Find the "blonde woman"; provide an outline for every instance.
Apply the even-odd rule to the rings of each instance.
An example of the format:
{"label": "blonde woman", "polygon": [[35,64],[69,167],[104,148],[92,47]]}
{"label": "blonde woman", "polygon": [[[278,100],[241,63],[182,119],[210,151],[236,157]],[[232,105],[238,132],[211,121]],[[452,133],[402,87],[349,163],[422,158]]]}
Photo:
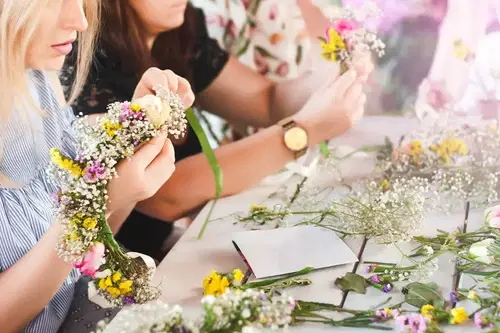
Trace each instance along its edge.
{"label": "blonde woman", "polygon": [[[74,96],[85,79],[98,19],[98,0],[1,0],[0,5],[0,80],[2,84],[0,103],[0,141],[2,148],[0,160],[0,287],[0,326],[3,333],[19,332],[54,333],[61,332],[61,326],[66,319],[65,330],[72,333],[87,332],[95,328],[94,322],[113,313],[107,313],[89,304],[84,293],[75,295],[75,287],[79,280],[80,289],[85,290],[85,283],[71,265],[61,260],[55,250],[61,226],[53,222],[50,195],[56,189],[47,178],[44,171],[49,162],[49,148],[54,147],[71,156],[75,155],[71,129],[72,111],[68,108],[61,110],[46,72],[60,69],[78,34],[80,51],[79,72],[76,77]],[[122,177],[111,182],[108,189],[110,197],[107,209],[110,220],[118,227],[120,213],[152,194],[168,179],[174,169],[174,152],[171,143],[164,137],[158,137],[154,142],[141,148],[131,160],[118,166]],[[136,98],[151,92],[153,84],[169,85],[185,92],[183,102],[189,106],[193,99],[189,86],[171,72],[165,73],[157,69],[150,69],[144,75],[136,90]],[[75,310],[68,313],[73,301]]]}

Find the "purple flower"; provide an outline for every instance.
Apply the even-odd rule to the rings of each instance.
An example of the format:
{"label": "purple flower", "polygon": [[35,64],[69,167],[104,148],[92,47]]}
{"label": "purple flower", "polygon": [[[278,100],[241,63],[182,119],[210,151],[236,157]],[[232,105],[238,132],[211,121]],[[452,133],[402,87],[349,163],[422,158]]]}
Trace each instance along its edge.
{"label": "purple flower", "polygon": [[135,304],[135,299],[132,297],[126,296],[125,298],[124,296],[123,302],[126,304]]}
{"label": "purple flower", "polygon": [[382,282],[379,275],[374,275],[369,278],[370,282],[377,283],[377,284]]}
{"label": "purple flower", "polygon": [[377,310],[375,313],[378,318],[383,319],[388,319],[389,317],[389,313],[388,313],[384,310]]}
{"label": "purple flower", "polygon": [[52,200],[57,204],[61,203],[60,202],[60,190],[56,190],[58,191],[52,193],[51,196]]}
{"label": "purple flower", "polygon": [[388,283],[384,285],[382,289],[383,292],[386,293],[390,293],[388,292],[392,291],[393,287],[392,284]]}
{"label": "purple flower", "polygon": [[450,291],[450,301],[454,304],[456,304],[458,301],[457,297],[456,292],[452,291],[451,293]]}
{"label": "purple flower", "polygon": [[85,180],[91,183],[95,182],[98,180],[102,180],[106,178],[108,174],[108,172],[106,168],[102,163],[95,161],[94,161],[92,165],[84,169],[85,173],[84,178],[86,179]]}
{"label": "purple flower", "polygon": [[378,267],[378,265],[374,264],[370,264],[366,267],[365,271],[366,269],[366,273],[369,273],[374,272],[376,267]]}
{"label": "purple flower", "polygon": [[419,314],[413,314],[409,316],[402,315],[396,318],[396,324],[400,331],[402,332],[421,333],[425,333],[427,329],[426,318]]}

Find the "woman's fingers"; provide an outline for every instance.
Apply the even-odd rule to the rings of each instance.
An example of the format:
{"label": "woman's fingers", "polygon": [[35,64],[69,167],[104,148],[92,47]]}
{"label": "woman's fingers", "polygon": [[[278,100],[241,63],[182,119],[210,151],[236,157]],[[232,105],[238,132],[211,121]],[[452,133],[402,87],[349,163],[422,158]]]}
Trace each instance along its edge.
{"label": "woman's fingers", "polygon": [[185,108],[189,107],[194,103],[195,97],[190,84],[189,81],[182,77],[178,76],[178,88],[177,93],[181,99]]}
{"label": "woman's fingers", "polygon": [[169,139],[166,139],[162,148],[158,155],[154,159],[145,170],[148,179],[154,179],[154,181],[158,182],[160,186],[168,180],[175,169],[175,152],[174,147],[172,143]]}
{"label": "woman's fingers", "polygon": [[148,167],[162,150],[164,145],[167,138],[167,133],[160,133],[160,134],[143,145],[137,150],[132,160],[139,162],[140,167],[144,169]]}

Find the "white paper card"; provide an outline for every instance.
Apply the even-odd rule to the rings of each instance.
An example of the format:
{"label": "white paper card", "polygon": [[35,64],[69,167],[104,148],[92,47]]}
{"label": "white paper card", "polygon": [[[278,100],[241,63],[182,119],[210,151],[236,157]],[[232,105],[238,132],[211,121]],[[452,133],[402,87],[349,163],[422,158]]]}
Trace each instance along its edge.
{"label": "white paper card", "polygon": [[307,226],[294,227],[234,233],[232,239],[236,248],[244,258],[256,277],[256,279],[292,273],[309,266],[317,269],[357,262],[358,258],[352,251],[334,232],[321,227]]}

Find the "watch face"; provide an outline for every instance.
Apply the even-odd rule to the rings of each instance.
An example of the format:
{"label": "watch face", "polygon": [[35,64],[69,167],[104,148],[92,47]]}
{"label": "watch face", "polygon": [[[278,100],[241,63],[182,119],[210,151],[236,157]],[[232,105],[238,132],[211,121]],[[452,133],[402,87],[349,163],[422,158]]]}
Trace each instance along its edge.
{"label": "watch face", "polygon": [[305,130],[299,127],[294,127],[285,132],[284,139],[286,145],[290,150],[295,151],[299,151],[306,148],[308,142],[308,138],[307,134]]}

